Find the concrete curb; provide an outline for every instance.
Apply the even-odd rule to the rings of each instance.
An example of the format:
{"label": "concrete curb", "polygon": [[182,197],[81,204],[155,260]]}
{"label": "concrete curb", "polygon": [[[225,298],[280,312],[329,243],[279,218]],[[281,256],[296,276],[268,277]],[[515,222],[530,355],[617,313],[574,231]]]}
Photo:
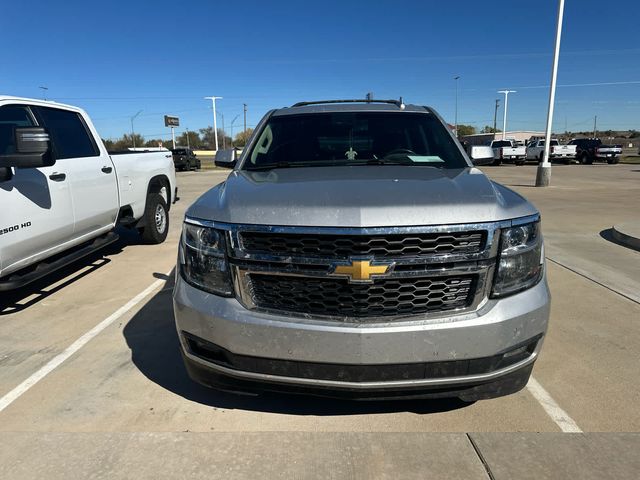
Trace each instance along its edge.
{"label": "concrete curb", "polygon": [[640,251],[640,222],[631,222],[623,224],[615,225],[612,228],[612,235],[617,241],[630,248]]}

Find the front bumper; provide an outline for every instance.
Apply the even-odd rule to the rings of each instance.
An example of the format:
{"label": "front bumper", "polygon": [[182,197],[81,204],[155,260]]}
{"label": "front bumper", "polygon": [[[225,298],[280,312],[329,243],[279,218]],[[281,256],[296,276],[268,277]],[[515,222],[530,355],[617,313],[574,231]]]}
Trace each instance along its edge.
{"label": "front bumper", "polygon": [[[456,396],[467,399],[487,398],[511,393],[523,387],[540,350],[548,322],[550,298],[546,280],[528,290],[503,299],[486,301],[477,311],[441,318],[415,317],[378,324],[346,323],[291,316],[280,316],[245,309],[235,298],[223,298],[203,292],[187,284],[177,275],[174,297],[175,319],[186,364],[192,378],[204,384],[230,390],[282,390],[297,393],[313,393],[325,395],[386,398],[398,396]],[[189,341],[195,338],[213,344],[223,350],[250,362],[233,365],[202,355]],[[494,359],[523,345],[528,347],[526,354],[507,364]],[[350,373],[366,366],[372,371],[396,371],[386,379],[367,373],[360,377]],[[334,374],[323,374],[315,365],[332,366]],[[424,368],[424,375],[415,374],[415,368]],[[317,372],[309,375],[308,365]],[[254,365],[241,369],[236,365]]]}

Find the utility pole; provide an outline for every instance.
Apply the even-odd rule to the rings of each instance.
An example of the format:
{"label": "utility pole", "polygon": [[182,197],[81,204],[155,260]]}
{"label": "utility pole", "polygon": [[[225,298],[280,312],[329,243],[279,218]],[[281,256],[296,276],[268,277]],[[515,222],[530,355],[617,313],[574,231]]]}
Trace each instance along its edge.
{"label": "utility pole", "polygon": [[134,125],[134,120],[141,114],[143,110],[141,110],[136,113],[136,114],[131,117],[130,116],[131,122],[131,128],[132,136],[133,148],[136,148],[135,140]]}
{"label": "utility pole", "polygon": [[516,91],[514,90],[502,90],[504,91],[499,91],[496,93],[503,93],[505,96],[504,117],[503,115],[503,125],[502,140],[506,140],[507,119],[508,101],[508,97],[509,93],[516,93]]}
{"label": "utility pole", "polygon": [[244,131],[248,130],[247,129],[247,123],[246,119],[247,111],[247,104],[245,103],[243,103],[244,122]]}
{"label": "utility pole", "polygon": [[497,131],[497,113],[499,106],[499,104],[500,100],[498,99],[495,100],[494,118],[493,127],[494,137],[495,139],[495,134]]}
{"label": "utility pole", "polygon": [[226,137],[225,124],[224,115],[222,112],[218,112],[222,119],[223,140],[223,149],[226,149]]}
{"label": "utility pole", "polygon": [[186,134],[187,144],[188,149],[190,149],[190,144],[189,131],[187,126],[186,130]]}
{"label": "utility pole", "polygon": [[49,87],[43,86],[38,87],[43,90],[43,100],[45,101],[47,100],[46,95]]}
{"label": "utility pole", "polygon": [[597,138],[597,114],[594,118],[593,139]]}
{"label": "utility pole", "polygon": [[216,118],[216,99],[221,99],[224,97],[220,97],[213,96],[209,97],[205,97],[203,98],[212,100],[213,112],[213,128],[214,130],[215,148],[216,153],[218,149],[217,123]]}
{"label": "utility pole", "polygon": [[559,57],[561,40],[562,27],[564,10],[564,0],[559,0],[558,9],[555,44],[550,87],[548,112],[545,135],[545,143],[544,147],[543,160],[538,166],[536,178],[536,187],[548,186],[550,182],[551,172],[551,166],[549,159],[552,126],[554,109],[557,75]]}
{"label": "utility pole", "polygon": [[455,134],[457,138],[458,136],[458,81],[460,77],[461,76],[456,76],[454,77],[455,83]]}
{"label": "utility pole", "polygon": [[233,145],[233,139],[234,141],[233,133],[233,129],[234,123],[238,118],[240,116],[239,114],[235,116],[231,123],[231,135],[232,147]]}

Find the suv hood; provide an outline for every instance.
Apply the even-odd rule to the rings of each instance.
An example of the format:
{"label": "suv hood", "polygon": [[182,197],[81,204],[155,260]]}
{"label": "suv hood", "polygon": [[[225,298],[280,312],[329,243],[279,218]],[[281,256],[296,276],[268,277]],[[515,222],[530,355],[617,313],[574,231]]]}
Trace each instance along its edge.
{"label": "suv hood", "polygon": [[233,171],[226,180],[201,196],[187,211],[187,215],[194,218],[228,223],[284,226],[373,227],[429,225],[488,222],[516,218],[538,213],[533,205],[511,190],[490,180],[477,168],[447,170],[421,166],[345,166],[341,167],[312,167],[275,169],[268,171]]}

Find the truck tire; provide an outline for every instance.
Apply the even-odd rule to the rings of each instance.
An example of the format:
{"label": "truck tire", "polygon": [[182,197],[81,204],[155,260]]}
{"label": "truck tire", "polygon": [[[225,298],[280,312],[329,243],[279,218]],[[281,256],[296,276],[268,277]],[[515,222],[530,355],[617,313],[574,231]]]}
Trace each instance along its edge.
{"label": "truck tire", "polygon": [[580,163],[584,165],[590,165],[594,162],[593,161],[586,152],[581,156],[580,161]]}
{"label": "truck tire", "polygon": [[502,159],[494,159],[493,163],[490,165],[495,166],[500,166],[502,162]]}
{"label": "truck tire", "polygon": [[518,159],[520,160],[516,160],[515,163],[516,166],[523,166],[526,162],[526,160],[524,159]]}
{"label": "truck tire", "polygon": [[[539,156],[539,163],[542,163],[544,158],[544,152],[541,152]],[[552,158],[550,156],[549,160],[550,164],[552,162]]]}
{"label": "truck tire", "polygon": [[617,157],[615,158],[609,158],[607,159],[607,163],[611,165],[612,164],[618,164],[619,160]]}
{"label": "truck tire", "polygon": [[144,226],[141,230],[141,235],[144,242],[151,244],[159,244],[164,242],[167,236],[169,228],[169,217],[167,204],[163,197],[157,193],[151,193],[147,195],[145,210],[143,218]]}
{"label": "truck tire", "polygon": [[184,170],[187,171],[191,171],[192,169],[190,160],[186,160],[186,162]]}

